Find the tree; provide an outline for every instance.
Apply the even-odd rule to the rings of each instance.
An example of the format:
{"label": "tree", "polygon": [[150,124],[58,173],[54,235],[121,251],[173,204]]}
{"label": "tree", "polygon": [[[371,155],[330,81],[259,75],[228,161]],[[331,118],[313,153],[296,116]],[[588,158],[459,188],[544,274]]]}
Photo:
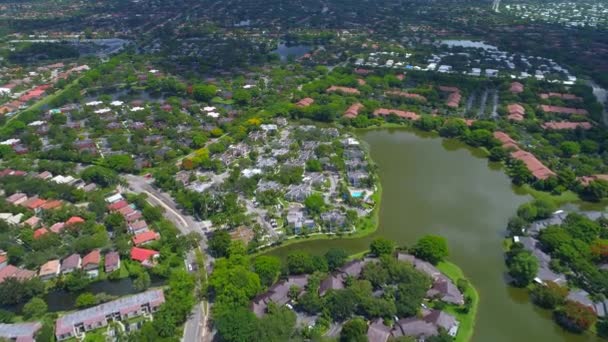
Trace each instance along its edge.
{"label": "tree", "polygon": [[253,266],[254,272],[258,274],[262,285],[267,287],[271,285],[276,281],[281,270],[281,262],[279,258],[272,256],[260,256],[254,259]]}
{"label": "tree", "polygon": [[212,85],[197,85],[193,87],[193,95],[196,100],[201,101],[207,102],[211,100],[217,93],[218,90],[216,86]]}
{"label": "tree", "polygon": [[579,153],[581,148],[580,149],[580,145],[576,142],[572,141],[565,141],[560,144],[560,149],[564,157],[570,157]]}
{"label": "tree", "polygon": [[558,323],[568,330],[579,333],[586,331],[595,324],[597,317],[593,309],[583,304],[569,300],[555,313],[555,317]]}
{"label": "tree", "polygon": [[149,288],[151,284],[151,280],[149,275],[148,272],[144,271],[145,272],[140,273],[134,281],[133,286],[135,290],[140,292],[144,291]]}
{"label": "tree", "polygon": [[251,101],[252,97],[251,93],[248,91],[243,89],[239,89],[233,92],[233,99],[237,104],[242,105],[246,105]]}
{"label": "tree", "polygon": [[2,309],[0,309],[0,323],[12,323],[13,319],[15,315],[10,311]]}
{"label": "tree", "polygon": [[216,230],[213,234],[209,240],[209,244],[208,246],[211,253],[216,258],[228,256],[228,252],[231,242],[231,238],[229,233],[225,230]]}
{"label": "tree", "polygon": [[348,257],[348,253],[344,249],[338,248],[330,248],[325,254],[325,258],[327,262],[329,269],[333,271],[334,270],[344,265]]}
{"label": "tree", "polygon": [[307,209],[311,214],[316,215],[320,214],[324,209],[325,207],[325,201],[322,195],[320,194],[314,193],[305,199],[304,203]]}
{"label": "tree", "polygon": [[344,324],[342,330],[340,334],[340,342],[367,342],[367,323],[363,319],[359,318],[355,318],[350,320]]}
{"label": "tree", "polygon": [[389,277],[388,270],[380,263],[370,263],[366,263],[362,271],[363,278],[367,280],[371,283],[374,288],[379,288],[388,283]]}
{"label": "tree", "polygon": [[531,203],[523,203],[517,210],[517,216],[528,222],[531,222],[536,219],[537,215],[537,208]]}
{"label": "tree", "polygon": [[444,237],[439,236],[435,235],[427,235],[418,240],[418,241],[413,248],[414,250],[414,254],[419,258],[427,261],[433,264],[436,264],[445,259],[449,255],[447,241]]}
{"label": "tree", "polygon": [[558,284],[549,281],[544,284],[540,285],[536,285],[532,290],[532,298],[535,304],[543,308],[552,310],[559,306],[563,304],[568,294],[568,288],[560,286]]}
{"label": "tree", "polygon": [[114,170],[101,166],[94,165],[87,168],[81,174],[82,179],[88,182],[93,182],[102,186],[105,187],[116,184],[118,181],[118,176]]}
{"label": "tree", "polygon": [[531,283],[531,282],[535,277],[537,273],[539,268],[538,261],[529,251],[521,251],[515,255],[509,263],[509,273],[513,279],[514,282],[519,286],[524,287]]}
{"label": "tree", "polygon": [[75,302],[76,307],[81,308],[93,306],[97,304],[97,299],[94,294],[93,294],[89,292],[87,292],[80,294],[76,299],[76,304]]}
{"label": "tree", "polygon": [[312,273],[315,269],[312,256],[308,253],[301,251],[294,251],[287,256],[287,267],[291,275],[292,274],[297,274]]}
{"label": "tree", "polygon": [[370,249],[371,253],[377,256],[388,255],[392,253],[393,253],[395,246],[393,242],[393,241],[383,238],[378,238],[374,240],[373,240],[370,245]]}
{"label": "tree", "polygon": [[253,313],[247,307],[237,307],[235,308],[222,308],[222,310],[214,310],[214,326],[217,330],[222,341],[231,342],[241,342],[252,341],[255,335],[258,331],[258,321]]}
{"label": "tree", "polygon": [[522,218],[518,216],[515,216],[510,218],[507,226],[507,229],[510,235],[515,236],[521,235],[523,232],[524,227],[527,225],[527,222]]}
{"label": "tree", "polygon": [[39,318],[43,316],[47,311],[48,307],[45,301],[40,298],[36,297],[31,299],[28,303],[25,304],[22,310],[24,317],[28,319],[33,318]]}
{"label": "tree", "polygon": [[324,299],[325,307],[329,312],[331,317],[336,321],[342,321],[349,318],[354,313],[358,303],[357,297],[352,290],[348,289],[342,290],[331,290],[325,295]]}
{"label": "tree", "polygon": [[291,310],[285,306],[280,306],[273,303],[270,303],[268,307],[268,314],[263,317],[259,322],[256,337],[250,340],[255,341],[288,341],[293,333],[296,322],[296,314]]}
{"label": "tree", "polygon": [[109,168],[115,170],[119,172],[132,172],[135,168],[135,163],[133,159],[130,155],[124,154],[115,154],[117,155],[112,155],[105,158],[104,161],[105,165]]}
{"label": "tree", "polygon": [[587,199],[594,202],[598,202],[602,199],[608,196],[608,181],[602,180],[594,180],[589,183],[589,185],[584,188],[583,192],[583,196]]}

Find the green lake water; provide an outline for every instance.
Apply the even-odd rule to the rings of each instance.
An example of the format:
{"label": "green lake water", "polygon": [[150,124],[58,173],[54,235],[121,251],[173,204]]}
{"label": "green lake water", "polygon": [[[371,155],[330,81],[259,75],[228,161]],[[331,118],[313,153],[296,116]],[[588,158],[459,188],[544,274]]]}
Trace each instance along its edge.
{"label": "green lake water", "polygon": [[272,250],[269,254],[285,257],[289,252],[300,249],[321,255],[331,247],[341,247],[354,254],[367,249],[371,240],[381,235],[396,241],[401,245],[411,245],[420,237],[426,234],[438,234],[448,238],[450,247],[450,260],[459,265],[479,292],[480,302],[473,341],[479,342],[546,341],[583,341],[596,340],[588,336],[579,336],[566,333],[553,322],[549,313],[536,308],[529,302],[527,292],[509,287],[505,282],[505,267],[503,250],[504,230],[509,217],[513,215],[520,204],[530,200],[529,196],[515,195],[509,179],[498,167],[490,165],[486,159],[476,157],[475,152],[456,141],[418,135],[409,131],[393,129],[365,131],[359,135],[369,147],[372,158],[379,168],[379,174],[383,189],[379,228],[375,233],[363,238],[355,239],[310,240]]}

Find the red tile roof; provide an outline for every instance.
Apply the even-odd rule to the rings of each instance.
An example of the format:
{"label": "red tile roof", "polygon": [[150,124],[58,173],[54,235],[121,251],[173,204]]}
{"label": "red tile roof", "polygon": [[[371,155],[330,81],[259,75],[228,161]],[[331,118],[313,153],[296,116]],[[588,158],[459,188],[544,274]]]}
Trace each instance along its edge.
{"label": "red tile roof", "polygon": [[579,128],[579,127],[585,130],[591,129],[593,125],[589,122],[563,122],[549,121],[551,122],[546,122],[541,125],[544,129],[557,130],[567,130]]}
{"label": "red tile roof", "polygon": [[507,116],[509,120],[518,121],[523,121],[525,115],[525,111],[524,107],[518,104],[509,104],[507,107],[508,115],[509,116]]}
{"label": "red tile roof", "polygon": [[86,221],[82,218],[77,216],[72,216],[66,221],[66,225],[71,225],[80,223],[84,223]]}
{"label": "red tile roof", "polygon": [[137,247],[133,247],[131,250],[131,259],[141,262],[143,262],[149,260],[149,259],[159,255],[159,252],[153,250],[145,249]]}
{"label": "red tile roof", "polygon": [[499,131],[495,131],[493,134],[495,138],[501,142],[502,143],[502,147],[507,149],[512,148],[519,150],[519,147],[516,141],[510,137],[510,136],[503,132]]}
{"label": "red tile roof", "polygon": [[417,100],[422,102],[426,102],[427,101],[426,97],[422,96],[422,95],[410,93],[402,91],[396,90],[392,90],[394,91],[387,91],[386,94],[388,95],[401,97],[411,99]]}
{"label": "red tile roof", "polygon": [[360,91],[358,89],[354,88],[338,86],[332,86],[325,91],[330,92],[338,92],[351,95],[359,95],[360,93]]}
{"label": "red tile roof", "polygon": [[379,108],[374,111],[374,115],[377,116],[387,116],[393,114],[401,118],[404,118],[410,120],[419,120],[421,116],[416,113],[412,112],[393,109]]}
{"label": "red tile roof", "polygon": [[510,88],[510,92],[515,93],[520,93],[524,91],[524,85],[518,82],[512,82]]}
{"label": "red tile roof", "polygon": [[120,200],[118,201],[113,203],[109,205],[108,206],[108,210],[112,211],[116,211],[128,206],[128,202],[124,200]]}
{"label": "red tile roof", "polygon": [[32,199],[26,203],[22,204],[27,208],[33,210],[38,208],[45,204],[47,201],[43,199],[37,198],[33,198],[35,199]]}
{"label": "red tile roof", "polygon": [[132,240],[134,245],[138,246],[142,244],[160,239],[160,235],[156,232],[152,231],[147,231],[135,235]]}
{"label": "red tile roof", "polygon": [[90,264],[100,265],[99,264],[101,259],[101,255],[99,249],[95,249],[82,258],[82,266],[85,267]]}
{"label": "red tile roof", "polygon": [[586,115],[588,114],[587,110],[583,109],[564,107],[557,106],[541,105],[540,108],[545,112],[550,113],[567,114]]}
{"label": "red tile roof", "polygon": [[535,178],[543,180],[556,175],[556,174],[543,164],[532,154],[526,151],[520,150],[511,153],[511,157],[522,161]]}
{"label": "red tile roof", "polygon": [[578,178],[582,185],[587,186],[593,181],[599,180],[608,181],[608,174],[596,174],[598,175],[584,176]]}
{"label": "red tile roof", "polygon": [[49,201],[48,201],[40,207],[41,209],[46,210],[50,210],[55,209],[61,207],[63,203],[62,202],[61,200],[51,200]]}
{"label": "red tile roof", "polygon": [[582,98],[577,96],[573,94],[558,93],[552,92],[548,92],[550,93],[541,93],[540,96],[543,99],[555,98],[559,98],[565,100],[583,101],[582,100]]}
{"label": "red tile roof", "polygon": [[0,270],[0,283],[4,282],[7,278],[15,278],[21,281],[30,279],[35,276],[36,272],[28,270],[19,268],[12,265],[8,265]]}
{"label": "red tile roof", "polygon": [[36,230],[35,230],[33,235],[34,239],[37,239],[46,234],[50,232],[45,228],[40,228]]}
{"label": "red tile roof", "polygon": [[314,99],[310,98],[304,98],[302,99],[296,103],[296,107],[297,106],[302,108],[307,107],[314,103]]}
{"label": "red tile roof", "polygon": [[65,223],[63,222],[60,222],[53,224],[50,228],[51,231],[57,234],[58,234],[64,229],[65,225]]}
{"label": "red tile roof", "polygon": [[358,116],[359,112],[364,106],[360,103],[356,103],[352,105],[344,112],[344,116],[347,118],[354,118]]}

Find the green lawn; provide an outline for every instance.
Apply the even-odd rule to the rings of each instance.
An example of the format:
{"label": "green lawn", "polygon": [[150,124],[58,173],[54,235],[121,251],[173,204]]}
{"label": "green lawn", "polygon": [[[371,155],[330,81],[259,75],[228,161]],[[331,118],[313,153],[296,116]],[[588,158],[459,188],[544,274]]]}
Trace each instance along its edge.
{"label": "green lawn", "polygon": [[[459,312],[455,306],[447,306],[445,310],[455,316],[460,323],[458,333],[455,339],[456,342],[469,342],[473,336],[479,300],[479,295],[473,285],[474,284],[469,284],[469,286],[465,292],[465,297],[468,296],[472,299],[472,303],[470,311],[466,313]],[[459,279],[466,279],[466,278],[462,270],[456,265],[450,262],[442,262],[437,265],[437,268],[447,276],[455,283]]]}
{"label": "green lawn", "polygon": [[568,203],[577,202],[581,201],[580,197],[575,193],[569,190],[564,192],[559,195],[553,195],[547,192],[545,192],[533,189],[530,185],[526,184],[516,189],[516,193],[521,194],[528,194],[537,199],[541,199],[546,200],[551,202],[558,207],[564,204]]}
{"label": "green lawn", "polygon": [[219,104],[230,105],[234,104],[234,101],[230,99],[223,99],[219,97],[214,97],[211,101],[212,103]]}

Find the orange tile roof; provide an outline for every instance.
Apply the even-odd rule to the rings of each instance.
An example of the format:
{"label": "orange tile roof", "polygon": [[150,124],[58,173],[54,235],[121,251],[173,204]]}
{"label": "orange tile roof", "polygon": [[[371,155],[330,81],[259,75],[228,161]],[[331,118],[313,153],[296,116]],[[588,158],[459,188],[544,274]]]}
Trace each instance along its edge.
{"label": "orange tile roof", "polygon": [[85,267],[89,264],[99,264],[101,259],[101,257],[100,250],[96,249],[86,255],[82,260],[82,266]]}
{"label": "orange tile roof", "polygon": [[364,106],[360,103],[356,103],[352,105],[345,111],[344,116],[348,118],[354,118],[358,116],[359,112]]}
{"label": "orange tile roof", "polygon": [[71,225],[80,223],[84,223],[85,221],[84,219],[78,216],[72,216],[66,221],[66,225]]}
{"label": "orange tile roof", "polygon": [[351,95],[359,95],[360,93],[360,91],[358,89],[354,88],[339,86],[332,86],[325,91],[330,92],[338,92]]}
{"label": "orange tile roof", "polygon": [[564,122],[548,121],[550,122],[546,122],[541,125],[544,129],[557,130],[564,130],[580,128],[587,130],[592,128],[592,124],[589,122]]}
{"label": "orange tile roof", "polygon": [[377,116],[387,116],[393,114],[401,118],[403,118],[416,121],[420,119],[420,115],[416,113],[408,111],[405,111],[394,109],[379,108],[374,111],[374,115]]}
{"label": "orange tile roof", "polygon": [[135,246],[142,244],[160,239],[160,234],[157,233],[153,231],[147,231],[135,235],[132,239],[133,242]]}

